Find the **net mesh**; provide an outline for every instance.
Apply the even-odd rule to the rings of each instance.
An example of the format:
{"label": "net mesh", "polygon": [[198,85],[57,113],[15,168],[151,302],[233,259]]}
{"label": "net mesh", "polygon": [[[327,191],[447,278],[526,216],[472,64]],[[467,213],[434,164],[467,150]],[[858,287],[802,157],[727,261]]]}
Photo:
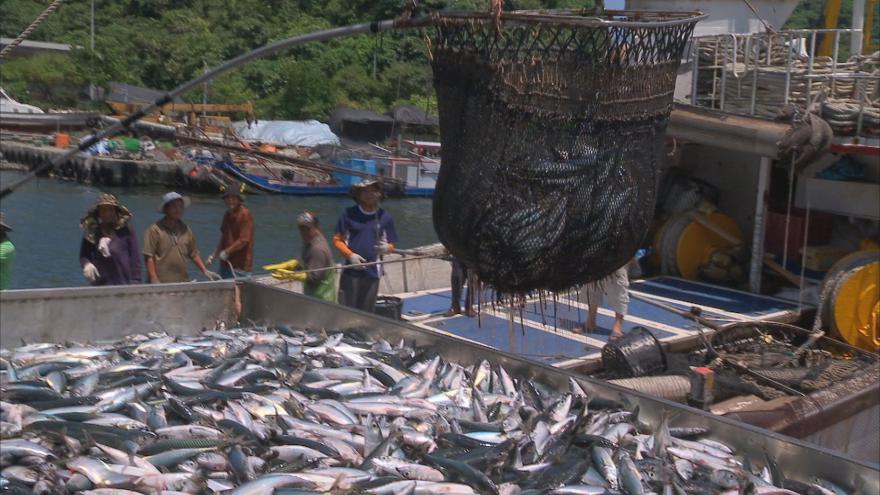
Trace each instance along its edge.
{"label": "net mesh", "polygon": [[628,261],[644,239],[653,211],[656,186],[679,60],[698,17],[691,14],[639,15],[612,11],[600,19],[576,11],[503,14],[498,20],[490,14],[441,14],[433,26],[432,63],[443,142],[443,163],[435,192],[433,215],[435,227],[443,244],[486,282],[505,292],[521,293],[539,289],[562,290],[606,276]]}

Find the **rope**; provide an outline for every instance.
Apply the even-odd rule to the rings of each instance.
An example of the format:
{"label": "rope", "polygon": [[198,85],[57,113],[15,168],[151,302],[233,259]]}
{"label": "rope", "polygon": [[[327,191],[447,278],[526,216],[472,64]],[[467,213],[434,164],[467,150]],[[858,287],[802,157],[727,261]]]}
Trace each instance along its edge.
{"label": "rope", "polygon": [[63,0],[54,0],[23,32],[0,52],[0,61],[26,39],[41,24],[59,7]]}
{"label": "rope", "polygon": [[795,161],[796,153],[793,153],[791,158],[787,204],[787,208],[785,220],[784,245],[783,248],[783,261],[782,266],[787,269],[787,263],[789,235],[790,224],[792,207],[793,191],[795,176]]}
{"label": "rope", "polygon": [[[810,216],[810,201],[808,197],[806,207],[804,230],[804,240],[802,250],[802,255],[800,275],[800,280],[798,304],[799,313],[802,309],[805,274],[805,268],[808,239]],[[820,312],[824,301],[824,290],[823,292],[823,296],[820,300],[816,315],[817,315],[817,323],[814,323],[813,332],[817,331],[821,320]]]}
{"label": "rope", "polygon": [[[334,265],[330,267],[325,267],[303,270],[296,270],[296,274],[304,274],[327,271],[351,269],[358,269],[354,267],[367,267],[382,264],[402,263],[404,262],[430,258],[437,258],[437,256],[429,255],[424,256],[408,257],[403,257],[395,259],[362,263],[355,265]],[[245,278],[250,278],[271,274],[271,272],[263,272],[257,273]]]}
{"label": "rope", "polygon": [[775,34],[776,30],[760,15],[752,4],[747,0],[743,0],[743,1],[753,13],[758,20],[763,24],[766,30],[770,32]]}

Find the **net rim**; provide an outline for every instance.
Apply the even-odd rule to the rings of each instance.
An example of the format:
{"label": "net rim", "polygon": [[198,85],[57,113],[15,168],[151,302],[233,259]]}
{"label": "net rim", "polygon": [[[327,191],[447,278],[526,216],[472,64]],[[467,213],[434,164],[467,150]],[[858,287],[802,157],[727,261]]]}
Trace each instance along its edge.
{"label": "net rim", "polygon": [[[599,16],[591,9],[567,10],[527,10],[504,12],[500,15],[500,22],[505,25],[519,25],[534,26],[547,24],[576,27],[622,27],[637,28],[664,27],[693,24],[709,16],[698,10],[677,12],[633,10],[607,10]],[[496,23],[499,19],[494,12],[465,11],[440,11],[433,14],[435,24],[475,22]]]}

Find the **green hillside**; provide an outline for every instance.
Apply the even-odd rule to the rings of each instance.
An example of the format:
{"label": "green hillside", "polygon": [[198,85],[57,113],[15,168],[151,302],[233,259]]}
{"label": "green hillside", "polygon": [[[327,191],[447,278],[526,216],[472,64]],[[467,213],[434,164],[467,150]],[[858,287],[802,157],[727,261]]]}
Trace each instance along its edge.
{"label": "green hillside", "polygon": [[[403,0],[96,0],[95,53],[89,49],[89,0],[66,1],[29,39],[69,43],[77,47],[71,56],[45,55],[4,61],[0,69],[0,84],[21,101],[47,107],[81,106],[81,90],[91,81],[100,85],[115,81],[169,90],[210,66],[272,41],[325,28],[394,17],[400,13]],[[254,101],[260,118],[325,118],[338,104],[380,110],[398,103],[411,103],[428,108],[434,104],[424,39],[419,33],[412,31],[358,37],[302,47],[272,58],[256,61],[211,83],[209,90],[210,102]],[[16,37],[49,4],[47,0],[0,0],[0,36]],[[790,27],[818,27],[821,23],[824,0],[808,0],[802,3],[789,23]],[[571,0],[506,0],[506,9],[581,7],[590,2]],[[486,8],[486,0],[426,0],[418,3],[425,9],[452,8]],[[841,20],[848,20],[852,0],[845,0]],[[189,101],[201,101],[200,91],[186,96]]]}

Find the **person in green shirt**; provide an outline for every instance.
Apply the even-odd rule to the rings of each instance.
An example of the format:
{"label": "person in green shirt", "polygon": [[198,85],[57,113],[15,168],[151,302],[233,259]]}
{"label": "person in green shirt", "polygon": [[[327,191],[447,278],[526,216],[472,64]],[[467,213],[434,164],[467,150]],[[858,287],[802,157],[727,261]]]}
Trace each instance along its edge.
{"label": "person in green shirt", "polygon": [[10,284],[10,275],[12,262],[14,255],[15,248],[8,236],[8,232],[13,230],[5,221],[5,216],[0,212],[0,290],[5,290],[9,288]]}
{"label": "person in green shirt", "polygon": [[303,269],[309,271],[308,273],[299,273],[293,278],[303,282],[304,294],[309,296],[318,298],[328,302],[336,303],[336,276],[332,269],[321,271],[311,271],[317,269],[333,267],[333,258],[327,240],[321,232],[317,216],[313,213],[307,211],[300,214],[297,218],[298,229],[303,241],[302,259]]}

